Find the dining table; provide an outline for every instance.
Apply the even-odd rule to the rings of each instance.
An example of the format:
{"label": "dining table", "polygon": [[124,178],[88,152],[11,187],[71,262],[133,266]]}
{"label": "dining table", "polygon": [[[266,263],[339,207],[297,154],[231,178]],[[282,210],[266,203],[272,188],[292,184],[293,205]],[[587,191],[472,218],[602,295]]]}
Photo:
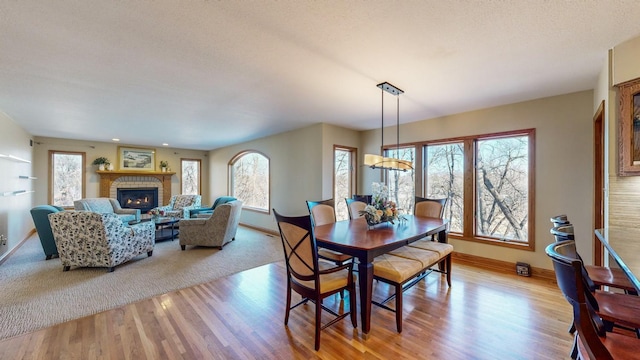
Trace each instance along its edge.
{"label": "dining table", "polygon": [[448,220],[437,218],[423,217],[411,215],[403,215],[403,219],[395,221],[369,226],[363,217],[351,220],[347,220],[316,226],[314,230],[317,246],[336,251],[355,257],[358,261],[358,275],[360,314],[363,333],[369,333],[371,325],[371,310],[373,287],[373,262],[374,258],[431,235],[437,234],[437,241],[447,243]]}
{"label": "dining table", "polygon": [[640,281],[637,276],[640,276],[640,229],[628,227],[613,227],[609,228],[595,229],[596,237],[601,241],[611,257],[624,272],[638,292],[640,294]]}

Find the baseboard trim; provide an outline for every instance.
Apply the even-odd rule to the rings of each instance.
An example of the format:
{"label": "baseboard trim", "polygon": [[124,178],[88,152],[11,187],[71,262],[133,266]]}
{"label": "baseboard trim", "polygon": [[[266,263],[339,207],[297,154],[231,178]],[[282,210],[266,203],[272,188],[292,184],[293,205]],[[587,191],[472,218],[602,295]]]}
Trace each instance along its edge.
{"label": "baseboard trim", "polygon": [[244,226],[244,227],[258,231],[263,232],[270,235],[277,236],[279,237],[280,235],[279,233],[274,231],[270,229],[259,227],[243,223],[240,223],[240,225]]}
{"label": "baseboard trim", "polygon": [[[452,261],[497,272],[516,275],[515,271],[516,265],[515,263],[500,260],[492,259],[474,255],[455,252],[452,252]],[[531,275],[534,277],[552,281],[556,281],[555,272],[552,270],[534,267],[531,267]]]}
{"label": "baseboard trim", "polygon": [[9,257],[11,255],[17,251],[30,237],[36,233],[36,229],[34,227],[26,236],[26,237],[10,250],[5,253],[1,256],[0,257],[0,265],[2,265]]}

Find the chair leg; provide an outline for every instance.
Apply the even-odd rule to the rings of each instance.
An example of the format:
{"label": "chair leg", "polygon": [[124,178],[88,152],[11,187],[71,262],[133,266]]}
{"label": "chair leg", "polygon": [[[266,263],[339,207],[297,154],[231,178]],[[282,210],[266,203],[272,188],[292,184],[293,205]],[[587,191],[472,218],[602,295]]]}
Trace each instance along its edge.
{"label": "chair leg", "polygon": [[181,245],[181,249],[183,252],[186,248],[186,245]]}
{"label": "chair leg", "polygon": [[148,257],[151,257],[153,253],[153,250],[147,252]]}
{"label": "chair leg", "polygon": [[288,323],[289,316],[291,305],[291,286],[289,282],[287,284],[287,288],[286,307],[284,323],[285,327]]}
{"label": "chair leg", "polygon": [[322,306],[320,300],[316,300],[315,303],[316,318],[315,323],[315,351],[319,350],[320,346],[320,342],[321,322]]}
{"label": "chair leg", "polygon": [[349,289],[350,308],[349,308],[352,324],[354,328],[357,328],[357,308],[356,301],[355,284],[353,287]]}
{"label": "chair leg", "polygon": [[448,254],[445,261],[446,263],[446,278],[448,286],[451,287],[451,277],[452,261],[451,254]]}
{"label": "chair leg", "polygon": [[575,359],[574,360],[578,358],[578,345],[577,341],[579,341],[578,338],[577,334],[574,338],[572,349],[570,355],[571,359]]}
{"label": "chair leg", "polygon": [[65,272],[70,270],[70,266],[64,266],[63,268],[63,272],[64,270]]}
{"label": "chair leg", "polygon": [[108,267],[107,270],[107,272],[114,272],[115,268],[116,267]]}
{"label": "chair leg", "polygon": [[401,284],[396,284],[395,286],[396,298],[396,320],[397,332],[400,333],[402,332],[402,326],[403,294],[403,288]]}

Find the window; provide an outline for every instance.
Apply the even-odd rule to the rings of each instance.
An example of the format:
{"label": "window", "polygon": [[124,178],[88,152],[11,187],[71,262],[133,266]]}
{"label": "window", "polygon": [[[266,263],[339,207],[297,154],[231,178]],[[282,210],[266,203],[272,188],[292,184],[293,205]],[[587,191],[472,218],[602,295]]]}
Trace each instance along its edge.
{"label": "window", "polygon": [[429,145],[425,146],[425,189],[424,193],[426,198],[448,198],[445,208],[444,217],[450,221],[450,232],[463,233],[463,205],[464,185],[463,181],[464,151],[464,142],[456,142],[454,143]]}
{"label": "window", "polygon": [[[415,192],[415,170],[408,171],[387,171],[387,182],[390,194],[390,199],[395,202],[400,214],[412,214],[413,212]],[[416,158],[415,147],[411,146],[412,147],[402,147],[395,149],[391,149],[385,150],[385,156],[410,161],[414,170]]]}
{"label": "window", "polygon": [[527,135],[477,140],[476,145],[476,214],[476,234],[480,236],[486,236],[503,240],[511,240],[526,243],[528,235],[529,183],[529,144]]}
{"label": "window", "polygon": [[200,187],[201,185],[201,175],[200,171],[201,167],[201,159],[181,159],[181,194],[192,195],[197,195],[201,193]]}
{"label": "window", "polygon": [[354,173],[355,166],[354,162],[357,157],[356,150],[355,148],[351,148],[334,146],[334,197],[337,220],[348,220],[348,210],[344,199],[351,198],[354,192],[356,175]]}
{"label": "window", "polygon": [[[392,198],[399,204],[399,208],[413,210],[414,185],[427,198],[448,198],[443,216],[450,221],[451,237],[533,250],[534,208],[533,192],[535,179],[535,128],[517,131],[424,142],[400,148],[399,157],[424,164],[411,172],[388,171],[387,180]],[[386,156],[396,156],[396,150],[389,149]],[[417,159],[412,148],[422,150]]]}
{"label": "window", "polygon": [[66,152],[50,150],[49,155],[50,182],[49,197],[49,203],[58,206],[68,208],[73,208],[74,204],[74,200],[78,200],[85,197],[85,153],[81,152]]}
{"label": "window", "polygon": [[269,159],[263,154],[253,151],[247,151],[236,155],[230,162],[230,194],[243,202],[243,207],[256,210],[269,212],[270,204],[270,172]]}

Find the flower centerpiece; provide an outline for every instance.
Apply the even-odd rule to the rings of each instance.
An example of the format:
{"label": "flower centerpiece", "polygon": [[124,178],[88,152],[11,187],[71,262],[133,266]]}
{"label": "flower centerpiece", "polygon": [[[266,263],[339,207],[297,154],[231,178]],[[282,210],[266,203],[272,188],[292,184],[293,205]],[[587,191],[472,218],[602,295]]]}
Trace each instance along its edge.
{"label": "flower centerpiece", "polygon": [[372,203],[367,206],[359,213],[364,216],[367,223],[370,226],[386,222],[394,223],[394,221],[398,219],[398,213],[395,202],[388,200],[388,187],[383,183],[372,183]]}
{"label": "flower centerpiece", "polygon": [[148,211],[148,214],[152,216],[150,217],[155,220],[156,219],[165,215],[165,214],[164,210],[160,210],[160,209],[155,208]]}

